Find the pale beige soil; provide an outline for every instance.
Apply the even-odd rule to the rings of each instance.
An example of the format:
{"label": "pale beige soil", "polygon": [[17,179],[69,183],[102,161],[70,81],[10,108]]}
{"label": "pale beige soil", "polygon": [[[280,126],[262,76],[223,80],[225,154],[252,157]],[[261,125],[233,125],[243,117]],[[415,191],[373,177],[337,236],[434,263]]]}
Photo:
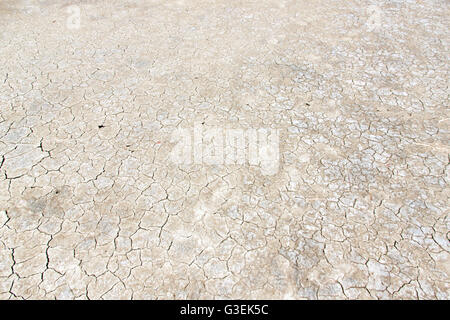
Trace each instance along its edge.
{"label": "pale beige soil", "polygon": [[[263,0],[253,1],[213,0],[15,1],[0,1],[0,299],[169,299],[173,298],[332,299],[450,299],[449,142],[449,0],[370,1],[304,0]],[[175,164],[169,156],[175,144],[170,138],[176,128],[192,128],[199,123],[206,128],[279,129],[279,166],[276,174],[266,174],[256,165]],[[78,30],[70,21],[73,8],[80,8],[80,24]]]}

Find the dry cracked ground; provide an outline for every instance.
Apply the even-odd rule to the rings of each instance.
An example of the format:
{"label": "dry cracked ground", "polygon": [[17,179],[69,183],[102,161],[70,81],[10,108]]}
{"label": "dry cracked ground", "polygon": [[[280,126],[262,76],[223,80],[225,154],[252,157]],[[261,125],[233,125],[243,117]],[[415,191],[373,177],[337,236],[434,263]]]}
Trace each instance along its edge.
{"label": "dry cracked ground", "polygon": [[[207,0],[23,1],[2,0],[0,6],[0,299],[244,299],[450,299],[449,143],[449,0],[372,1],[302,0],[215,1]],[[275,174],[266,174],[255,164],[176,164],[170,158],[176,128],[193,128],[199,122],[203,128],[279,129],[279,166]]]}

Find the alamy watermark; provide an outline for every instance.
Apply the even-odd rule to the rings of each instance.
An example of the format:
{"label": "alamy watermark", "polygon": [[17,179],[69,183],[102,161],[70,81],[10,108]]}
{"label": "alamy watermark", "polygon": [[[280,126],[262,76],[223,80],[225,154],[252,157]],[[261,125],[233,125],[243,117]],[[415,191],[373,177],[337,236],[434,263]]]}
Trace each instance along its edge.
{"label": "alamy watermark", "polygon": [[218,127],[211,127],[205,128],[202,124],[196,123],[193,129],[183,128],[179,128],[172,133],[171,142],[176,144],[172,150],[170,157],[172,162],[179,165],[199,164],[204,165],[244,165],[246,164],[259,167],[263,175],[273,175],[277,173],[279,168],[279,138],[280,133],[279,129],[264,128],[234,129],[225,129]]}
{"label": "alamy watermark", "polygon": [[382,23],[383,15],[384,17],[383,12],[381,8],[375,5],[371,5],[367,7],[367,12],[369,15],[369,17],[365,24],[366,27],[369,32],[379,31],[383,27]]}
{"label": "alamy watermark", "polygon": [[66,8],[66,11],[69,15],[66,21],[66,25],[68,29],[75,30],[80,28],[81,24],[81,10],[79,6],[75,5],[71,5]]}

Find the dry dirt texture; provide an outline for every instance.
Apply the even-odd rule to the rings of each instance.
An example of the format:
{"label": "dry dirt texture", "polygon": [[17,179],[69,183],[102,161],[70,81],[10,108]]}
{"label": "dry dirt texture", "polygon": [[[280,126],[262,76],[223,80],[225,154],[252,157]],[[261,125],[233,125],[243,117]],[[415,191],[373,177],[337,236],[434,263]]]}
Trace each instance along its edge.
{"label": "dry dirt texture", "polygon": [[[141,0],[103,1],[0,0],[0,299],[168,299],[172,298],[345,299],[450,299],[449,140],[449,0],[366,1],[308,0],[209,1]],[[170,137],[176,128],[193,128],[197,122],[206,128],[279,128],[279,168],[275,175],[263,174],[258,165],[178,165],[169,160],[174,144]],[[80,8],[80,28],[75,28],[71,18],[74,8]]]}

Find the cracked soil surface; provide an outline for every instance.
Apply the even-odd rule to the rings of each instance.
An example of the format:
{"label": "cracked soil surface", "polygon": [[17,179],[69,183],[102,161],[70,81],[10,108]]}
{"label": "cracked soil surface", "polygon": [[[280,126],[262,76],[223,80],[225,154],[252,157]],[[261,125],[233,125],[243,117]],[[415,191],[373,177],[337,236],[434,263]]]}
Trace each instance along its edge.
{"label": "cracked soil surface", "polygon": [[[382,299],[450,299],[449,142],[449,0],[368,1],[304,0],[212,1],[208,0],[18,1],[0,1],[0,299]],[[176,128],[193,128],[196,122],[207,128],[275,128],[280,130],[278,173],[266,176],[253,165],[176,165],[168,159],[174,145],[170,137]],[[80,8],[80,28],[70,28],[68,8]]]}

